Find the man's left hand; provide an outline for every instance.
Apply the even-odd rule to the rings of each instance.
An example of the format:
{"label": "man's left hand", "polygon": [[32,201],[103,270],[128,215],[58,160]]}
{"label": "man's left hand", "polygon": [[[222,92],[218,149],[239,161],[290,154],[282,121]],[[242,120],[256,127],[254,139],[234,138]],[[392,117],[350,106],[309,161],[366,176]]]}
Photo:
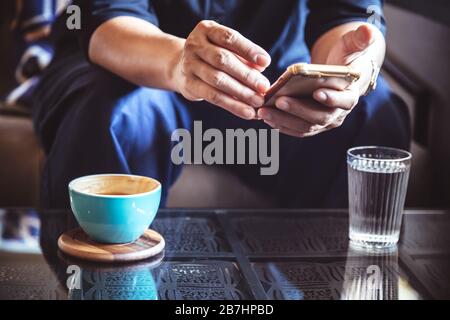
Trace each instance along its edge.
{"label": "man's left hand", "polygon": [[[357,104],[360,98],[367,90],[373,70],[372,60],[376,61],[379,54],[375,50],[371,50],[376,39],[373,27],[364,24],[355,29],[345,33],[331,46],[324,60],[324,64],[337,65],[348,65],[361,73],[361,77],[342,91],[325,88],[317,89],[313,94],[311,99],[300,99],[284,96],[277,99],[275,104],[276,108],[266,107],[258,109],[258,117],[274,128],[278,129],[283,133],[297,137],[308,137],[340,126],[348,115]],[[384,51],[384,43],[381,47]],[[315,60],[313,55],[311,60]]]}

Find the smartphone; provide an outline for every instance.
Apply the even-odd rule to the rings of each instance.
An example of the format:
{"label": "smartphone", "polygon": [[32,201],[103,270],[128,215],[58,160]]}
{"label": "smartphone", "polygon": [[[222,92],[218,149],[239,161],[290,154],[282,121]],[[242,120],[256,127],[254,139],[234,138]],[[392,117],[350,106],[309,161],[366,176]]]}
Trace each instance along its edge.
{"label": "smartphone", "polygon": [[305,63],[297,63],[290,66],[286,70],[265,94],[265,102],[264,106],[273,106],[278,96],[287,96],[300,98],[311,97],[313,92],[317,89],[322,88],[329,88],[337,90],[343,90],[360,77],[360,73],[348,66],[332,65],[311,64]]}

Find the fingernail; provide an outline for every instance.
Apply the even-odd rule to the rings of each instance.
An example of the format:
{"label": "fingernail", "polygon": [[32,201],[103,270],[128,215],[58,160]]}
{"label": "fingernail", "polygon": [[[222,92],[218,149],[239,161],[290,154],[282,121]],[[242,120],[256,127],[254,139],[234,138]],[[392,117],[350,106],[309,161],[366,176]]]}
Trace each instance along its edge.
{"label": "fingernail", "polygon": [[270,63],[270,59],[266,56],[261,54],[257,54],[255,58],[255,62],[259,65],[263,67],[265,67],[269,65]]}
{"label": "fingernail", "polygon": [[325,92],[321,91],[315,94],[315,99],[320,102],[326,102],[327,98],[327,96]]}
{"label": "fingernail", "polygon": [[367,28],[367,26],[360,26],[357,30],[356,35],[357,39],[362,43],[367,43],[370,38],[371,34],[370,33],[370,29]]}
{"label": "fingernail", "polygon": [[264,120],[264,119],[261,114],[262,109],[261,108],[257,110],[256,113],[256,118],[260,120]]}
{"label": "fingernail", "polygon": [[252,106],[257,108],[262,106],[264,103],[264,99],[263,97],[258,95],[254,95],[251,99],[251,104]]}
{"label": "fingernail", "polygon": [[252,108],[246,108],[244,111],[244,116],[248,119],[250,120],[251,119],[255,118],[256,113],[254,109]]}
{"label": "fingernail", "polygon": [[353,32],[354,37],[353,38],[353,42],[355,49],[355,51],[361,51],[363,50],[373,42],[373,39],[371,31],[367,26],[361,26]]}
{"label": "fingernail", "polygon": [[259,92],[264,93],[269,89],[270,85],[269,81],[267,80],[258,80],[257,83],[256,87]]}
{"label": "fingernail", "polygon": [[283,100],[282,100],[275,105],[280,109],[284,111],[287,111],[289,109],[289,105],[287,101]]}

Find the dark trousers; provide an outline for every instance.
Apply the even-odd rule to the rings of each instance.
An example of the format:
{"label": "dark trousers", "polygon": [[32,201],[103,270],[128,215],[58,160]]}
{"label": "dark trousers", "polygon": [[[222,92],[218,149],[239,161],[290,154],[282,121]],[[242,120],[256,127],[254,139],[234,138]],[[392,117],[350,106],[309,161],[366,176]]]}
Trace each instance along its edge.
{"label": "dark trousers", "polygon": [[[101,68],[88,64],[81,55],[75,54],[54,62],[46,71],[36,93],[33,107],[35,128],[47,155],[42,182],[41,194],[42,206],[48,208],[69,208],[67,185],[71,180],[82,175],[105,173],[129,173],[154,177],[163,183],[163,206],[169,189],[181,172],[182,165],[174,165],[171,159],[171,151],[176,142],[171,141],[172,132],[179,128],[191,129],[194,120],[202,120],[203,129],[250,128],[269,129],[262,121],[244,121],[219,108],[203,102],[190,102],[172,92],[135,86]],[[225,165],[230,173],[236,175],[245,183],[272,198],[281,207],[347,207],[346,149],[361,145],[381,145],[408,149],[410,137],[408,114],[404,103],[391,92],[385,81],[381,77],[377,89],[368,96],[362,98],[341,127],[310,138],[296,138],[280,134],[279,172],[275,175],[260,175],[260,165]],[[195,188],[194,180],[191,188]]]}

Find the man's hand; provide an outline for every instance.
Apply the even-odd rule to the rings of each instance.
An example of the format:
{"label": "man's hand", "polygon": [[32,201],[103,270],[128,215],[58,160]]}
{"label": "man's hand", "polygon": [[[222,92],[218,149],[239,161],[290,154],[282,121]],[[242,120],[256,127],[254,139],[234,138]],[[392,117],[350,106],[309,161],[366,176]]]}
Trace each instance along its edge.
{"label": "man's hand", "polygon": [[296,99],[289,97],[279,97],[276,102],[276,108],[262,108],[258,110],[258,117],[262,119],[268,124],[286,134],[298,137],[308,137],[340,126],[348,115],[358,102],[360,96],[364,94],[369,84],[372,71],[372,59],[380,66],[384,58],[385,45],[383,36],[379,30],[372,26],[361,23],[357,29],[351,24],[338,27],[322,37],[313,48],[312,55],[313,63],[340,65],[349,65],[362,73],[360,79],[341,91],[325,88],[318,89],[313,94],[313,99]]}
{"label": "man's hand", "polygon": [[269,88],[270,83],[261,73],[270,63],[270,56],[265,50],[250,41],[236,31],[212,21],[201,21],[187,38],[175,66],[172,77],[178,91],[186,98],[190,100],[205,100],[226,110],[244,119],[254,119],[256,115],[255,108],[261,107],[264,102],[263,93]]}
{"label": "man's hand", "polygon": [[269,82],[261,73],[270,63],[270,57],[266,51],[235,31],[212,21],[201,21],[186,40],[166,33],[150,23],[139,18],[124,16],[120,16],[109,20],[98,27],[91,37],[88,52],[91,61],[137,85],[179,92],[189,100],[205,100],[221,107],[244,119],[254,119],[256,115],[255,109],[263,104],[263,94],[270,86]]}

